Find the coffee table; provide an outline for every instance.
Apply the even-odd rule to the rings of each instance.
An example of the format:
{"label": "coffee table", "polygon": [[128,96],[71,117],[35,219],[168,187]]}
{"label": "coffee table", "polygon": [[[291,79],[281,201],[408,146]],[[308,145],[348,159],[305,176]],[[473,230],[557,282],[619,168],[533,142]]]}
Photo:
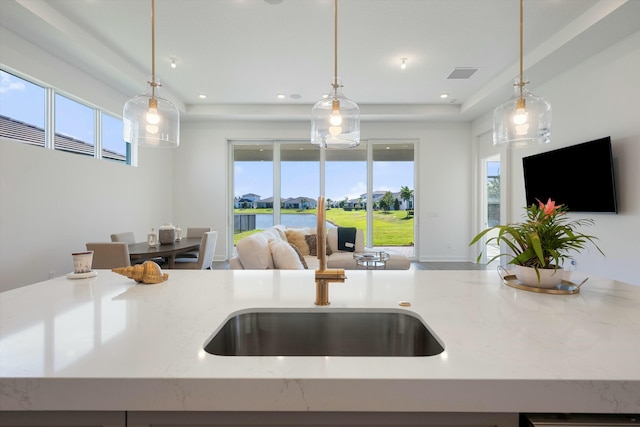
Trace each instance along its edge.
{"label": "coffee table", "polygon": [[386,264],[390,257],[388,253],[381,251],[368,251],[360,253],[354,253],[352,257],[356,260],[356,264],[366,269],[382,269],[386,268]]}

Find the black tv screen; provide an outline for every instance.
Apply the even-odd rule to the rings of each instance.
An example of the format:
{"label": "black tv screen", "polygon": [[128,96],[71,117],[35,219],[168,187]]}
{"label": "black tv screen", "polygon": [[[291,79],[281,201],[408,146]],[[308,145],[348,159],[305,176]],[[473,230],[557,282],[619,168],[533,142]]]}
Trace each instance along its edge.
{"label": "black tv screen", "polygon": [[613,163],[610,136],[600,139],[558,149],[522,158],[527,206],[539,201],[546,202],[550,198],[558,204],[566,205],[570,212],[602,212],[617,213],[617,206]]}

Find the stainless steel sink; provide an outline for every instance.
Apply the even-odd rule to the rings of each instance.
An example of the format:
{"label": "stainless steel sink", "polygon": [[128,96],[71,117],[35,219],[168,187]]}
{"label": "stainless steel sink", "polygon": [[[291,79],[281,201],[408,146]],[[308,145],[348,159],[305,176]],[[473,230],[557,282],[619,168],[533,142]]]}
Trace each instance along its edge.
{"label": "stainless steel sink", "polygon": [[206,344],[204,348],[210,354],[226,356],[308,356],[409,357],[432,356],[444,351],[443,346],[420,319],[406,312],[398,311],[347,311],[334,309],[326,311],[255,311],[232,315]]}

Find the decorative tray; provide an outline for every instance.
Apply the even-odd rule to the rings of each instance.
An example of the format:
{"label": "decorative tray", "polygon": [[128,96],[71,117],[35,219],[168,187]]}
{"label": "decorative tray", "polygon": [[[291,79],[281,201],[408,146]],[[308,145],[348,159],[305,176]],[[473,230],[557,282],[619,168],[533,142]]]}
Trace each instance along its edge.
{"label": "decorative tray", "polygon": [[587,278],[578,284],[565,280],[563,280],[556,288],[541,288],[522,284],[516,277],[515,275],[504,275],[502,278],[504,284],[514,288],[532,292],[564,295],[575,294],[579,293],[581,286],[589,279]]}

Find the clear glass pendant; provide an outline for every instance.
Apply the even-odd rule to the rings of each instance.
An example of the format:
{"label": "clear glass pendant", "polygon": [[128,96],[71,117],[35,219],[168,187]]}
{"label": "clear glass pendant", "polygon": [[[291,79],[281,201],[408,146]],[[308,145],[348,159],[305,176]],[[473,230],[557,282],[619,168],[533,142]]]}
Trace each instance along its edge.
{"label": "clear glass pendant", "polygon": [[179,147],[179,112],[173,103],[160,96],[159,82],[149,84],[145,94],[139,95],[127,101],[123,110],[123,136],[125,141],[136,145],[159,147]]}
{"label": "clear glass pendant", "polygon": [[311,143],[320,147],[330,149],[336,148],[338,149],[355,147],[359,145],[360,141],[360,111],[357,104],[344,96],[339,89],[340,85],[338,84],[338,88],[334,90],[333,96],[327,98],[319,101],[315,104],[312,110],[312,118]]}
{"label": "clear glass pendant", "polygon": [[551,122],[551,106],[547,101],[528,92],[525,87],[520,89],[520,79],[517,78],[514,87],[514,93],[511,99],[495,109],[493,123],[493,146],[505,146],[516,148],[540,144],[546,144],[551,142],[550,134]]}

